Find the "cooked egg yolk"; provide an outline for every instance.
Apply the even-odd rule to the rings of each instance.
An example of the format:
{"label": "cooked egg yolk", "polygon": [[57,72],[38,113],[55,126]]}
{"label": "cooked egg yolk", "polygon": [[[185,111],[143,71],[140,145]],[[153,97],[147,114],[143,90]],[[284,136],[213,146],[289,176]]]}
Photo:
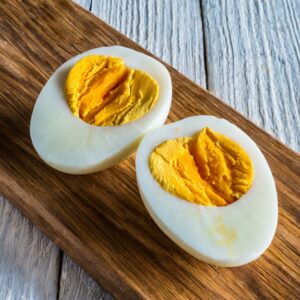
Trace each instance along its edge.
{"label": "cooked egg yolk", "polygon": [[65,92],[68,103],[74,115],[78,116],[86,122],[95,125],[108,126],[125,124],[141,118],[145,114],[154,106],[158,98],[159,88],[157,83],[151,76],[144,72],[126,67],[123,60],[120,58],[95,55],[89,55],[77,62],[71,69],[67,77],[65,84]]}
{"label": "cooked egg yolk", "polygon": [[168,140],[155,148],[152,152],[149,158],[149,165],[153,176],[166,191],[188,201],[199,204],[209,206],[225,206],[235,201],[248,191],[252,184],[254,172],[252,162],[245,150],[229,138],[208,128],[204,128],[197,134],[193,137],[185,137],[172,140]]}

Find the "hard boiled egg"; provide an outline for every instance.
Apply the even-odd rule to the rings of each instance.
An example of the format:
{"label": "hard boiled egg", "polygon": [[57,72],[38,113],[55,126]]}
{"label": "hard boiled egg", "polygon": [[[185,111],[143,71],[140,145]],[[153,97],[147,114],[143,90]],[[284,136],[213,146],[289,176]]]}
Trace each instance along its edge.
{"label": "hard boiled egg", "polygon": [[[33,145],[39,155],[46,163],[55,168],[66,173],[81,174],[98,171],[110,167],[124,159],[134,151],[144,134],[148,131],[164,124],[170,109],[172,94],[172,88],[170,76],[166,68],[158,61],[142,53],[120,46],[113,46],[94,49],[73,57],[57,69],[44,86],[35,104],[30,125],[30,134]],[[73,113],[68,104],[68,99],[74,107],[74,99],[77,95],[76,90],[65,93],[65,83],[71,68],[78,62],[88,56],[95,60],[95,66],[100,64],[97,55],[113,57],[109,62],[112,66],[121,64],[117,58],[123,59],[129,71],[124,87],[134,75],[141,83],[146,72],[158,83],[159,94],[155,104],[147,113],[142,116],[135,114],[135,119],[131,116],[132,122],[127,121],[114,126],[97,126],[87,123]],[[98,115],[95,123],[100,124],[105,123],[111,125],[115,106],[111,105],[103,113]],[[75,84],[73,79],[85,73],[79,65],[68,82],[68,87],[73,88]],[[90,99],[94,100],[103,93],[95,89],[94,93],[90,95]],[[110,116],[107,122],[103,117]],[[83,117],[89,117],[85,111]],[[118,93],[125,88],[121,86]],[[133,73],[132,69],[139,70]],[[93,73],[96,68],[91,68]],[[138,89],[135,94],[138,95]]]}
{"label": "hard boiled egg", "polygon": [[[210,116],[197,116],[188,118],[152,131],[144,137],[138,149],[136,157],[136,173],[138,185],[141,196],[148,211],[162,231],[179,246],[197,258],[211,264],[230,267],[243,265],[257,259],[270,245],[276,230],[278,215],[277,195],[273,177],[267,162],[263,155],[252,139],[237,127],[226,120]],[[181,173],[188,187],[187,191],[179,187],[180,183],[167,186],[167,180],[175,179],[167,173],[172,171],[160,172],[155,178],[150,167],[154,168],[151,156],[154,150],[163,151],[163,148],[156,148],[167,141],[178,139],[184,146],[188,138],[193,136],[203,129],[207,128],[222,135],[226,141],[233,140],[224,145],[228,152],[235,151],[234,145],[239,145],[243,150],[239,150],[238,156],[243,158],[240,162],[232,162],[232,165],[239,164],[237,172],[241,178],[236,181],[238,190],[243,191],[243,195],[232,193],[227,194],[228,202],[220,200],[213,195],[209,188],[203,187],[208,193],[208,199],[201,200],[200,198],[189,196],[190,202],[179,195],[189,195],[189,193],[196,193],[197,186],[191,184],[190,176],[187,167],[181,166],[185,163],[177,161],[170,167],[176,167]],[[214,161],[218,154],[214,149],[206,161],[211,161],[211,173],[219,169],[225,171],[220,162]],[[180,148],[165,147],[168,156],[178,155]],[[206,185],[213,187],[216,182],[213,180]],[[204,168],[199,159],[197,168]],[[214,175],[221,183],[223,175],[218,179],[218,174]],[[209,197],[214,197],[214,201],[210,201]],[[254,172],[248,170],[253,167]],[[216,140],[216,146],[220,146]],[[240,168],[244,168],[240,174]]]}

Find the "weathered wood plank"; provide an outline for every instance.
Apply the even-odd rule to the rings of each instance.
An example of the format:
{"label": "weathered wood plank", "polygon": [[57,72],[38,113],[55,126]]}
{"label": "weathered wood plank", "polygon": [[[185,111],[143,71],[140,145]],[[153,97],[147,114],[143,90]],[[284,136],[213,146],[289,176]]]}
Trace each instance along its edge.
{"label": "weathered wood plank", "polygon": [[208,88],[215,94],[247,117],[296,151],[300,151],[300,87],[299,83],[300,77],[300,0],[246,1],[228,0],[230,1],[202,0],[202,5],[204,20],[204,27],[206,46]]}
{"label": "weathered wood plank", "polygon": [[133,0],[113,0],[109,1],[103,0],[94,0],[88,1],[76,0],[74,1],[88,9],[94,14],[107,23],[136,42],[140,45],[190,78],[203,86],[206,86],[205,77],[205,70],[203,54],[203,41],[201,15],[199,0],[184,1],[178,0],[174,1],[144,0],[137,1]]}
{"label": "weathered wood plank", "polygon": [[60,281],[60,286],[59,299],[64,300],[74,300],[78,299],[91,300],[101,300],[99,299],[108,300],[113,299],[111,295],[103,290],[101,288],[92,278],[88,275],[70,258],[65,253],[62,263],[62,271]]}
{"label": "weathered wood plank", "polygon": [[[142,0],[138,2],[134,0],[126,1],[115,0],[111,1],[101,0],[76,0],[76,2],[133,40],[171,65],[196,82],[204,86],[206,85],[204,62],[204,58],[202,29],[200,5],[199,0],[187,1],[175,0],[177,1]],[[91,279],[89,275],[66,255],[64,254],[62,269],[62,276],[60,293],[61,299],[81,299],[82,295],[85,295],[85,299],[98,299],[102,297],[109,297],[109,294],[102,291],[101,287]]]}
{"label": "weathered wood plank", "polygon": [[51,241],[45,235],[6,200],[0,196],[0,299],[10,300],[29,299],[35,300],[44,299],[56,299],[58,283],[59,259],[59,248]]}

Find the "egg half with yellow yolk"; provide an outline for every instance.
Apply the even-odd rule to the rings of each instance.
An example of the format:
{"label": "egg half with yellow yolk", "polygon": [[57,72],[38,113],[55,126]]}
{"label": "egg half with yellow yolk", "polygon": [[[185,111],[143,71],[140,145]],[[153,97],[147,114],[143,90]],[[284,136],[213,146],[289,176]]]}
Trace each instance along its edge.
{"label": "egg half with yellow yolk", "polygon": [[93,49],[72,58],[56,70],[43,88],[35,104],[30,123],[30,133],[32,142],[40,157],[49,165],[63,172],[75,174],[81,174],[94,172],[113,166],[135,151],[141,139],[146,132],[164,124],[170,109],[172,94],[172,86],[170,76],[166,68],[158,61],[142,53],[120,46]]}
{"label": "egg half with yellow yolk", "polygon": [[185,250],[200,260],[219,266],[238,266],[251,262],[260,256],[270,245],[276,230],[278,215],[277,195],[273,177],[267,162],[260,150],[249,136],[228,121],[211,116],[194,116],[153,130],[144,137],[138,149],[136,157],[136,173],[139,190],[145,205],[151,216],[164,233]]}

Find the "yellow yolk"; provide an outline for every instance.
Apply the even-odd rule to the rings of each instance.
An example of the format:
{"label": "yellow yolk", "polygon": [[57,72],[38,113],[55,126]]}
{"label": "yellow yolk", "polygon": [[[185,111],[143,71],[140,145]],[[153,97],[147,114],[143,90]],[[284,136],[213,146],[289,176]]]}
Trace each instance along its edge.
{"label": "yellow yolk", "polygon": [[204,128],[194,137],[184,137],[166,141],[155,148],[152,152],[149,159],[149,165],[153,176],[166,191],[174,195],[191,202],[208,206],[224,206],[235,201],[248,191],[252,184],[254,175],[252,162],[245,150],[229,138],[208,128]]}
{"label": "yellow yolk", "polygon": [[159,89],[157,83],[151,76],[144,72],[132,69],[126,67],[123,60],[119,58],[96,55],[89,55],[80,60],[73,66],[68,75],[65,84],[65,92],[68,103],[74,115],[78,116],[85,121],[91,124],[105,126],[119,125],[131,122],[140,118],[153,108],[158,98]]}

